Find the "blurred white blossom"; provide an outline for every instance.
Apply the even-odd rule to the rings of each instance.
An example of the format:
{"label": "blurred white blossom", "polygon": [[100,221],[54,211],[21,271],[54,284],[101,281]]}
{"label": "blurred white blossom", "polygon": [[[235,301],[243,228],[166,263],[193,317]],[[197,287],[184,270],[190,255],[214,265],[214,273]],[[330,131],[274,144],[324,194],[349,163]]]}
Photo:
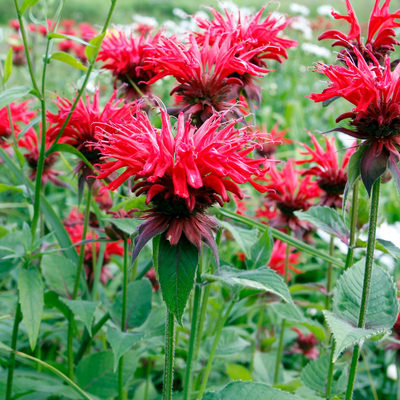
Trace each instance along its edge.
{"label": "blurred white blossom", "polygon": [[327,48],[311,43],[306,42],[301,45],[302,50],[308,54],[313,54],[317,56],[317,57],[321,57],[327,59],[331,59],[332,57],[332,53]]}
{"label": "blurred white blossom", "polygon": [[174,15],[182,19],[185,19],[189,17],[189,15],[183,10],[179,8],[173,8],[172,12],[173,12]]}
{"label": "blurred white blossom", "polygon": [[139,14],[134,14],[132,17],[135,23],[155,27],[159,26],[157,21],[154,17],[144,16],[143,16]]}
{"label": "blurred white blossom", "polygon": [[327,16],[333,19],[333,17],[331,13],[332,10],[337,13],[338,13],[338,11],[334,9],[331,5],[329,5],[325,4],[327,5],[322,5],[317,8],[317,13],[322,16]]}
{"label": "blurred white blossom", "polygon": [[289,7],[291,12],[305,16],[308,16],[310,13],[310,9],[307,7],[303,5],[295,3],[291,3]]}
{"label": "blurred white blossom", "polygon": [[294,29],[302,32],[304,37],[306,40],[310,40],[313,38],[311,25],[309,20],[307,18],[300,16],[300,17],[293,18],[295,19],[291,22],[290,26]]}
{"label": "blurred white blossom", "polygon": [[394,381],[397,381],[397,369],[396,364],[390,364],[387,368],[386,374],[388,378]]}

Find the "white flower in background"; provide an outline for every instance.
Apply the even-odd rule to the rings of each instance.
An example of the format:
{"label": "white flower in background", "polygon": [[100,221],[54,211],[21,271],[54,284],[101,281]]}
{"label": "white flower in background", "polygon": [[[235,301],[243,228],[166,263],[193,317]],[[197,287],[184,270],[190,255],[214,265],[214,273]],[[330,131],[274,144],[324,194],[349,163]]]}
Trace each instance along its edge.
{"label": "white flower in background", "polygon": [[322,5],[317,8],[317,13],[322,16],[327,16],[333,19],[333,17],[331,13],[332,10],[337,13],[339,12],[332,7],[333,6],[327,5]]}
{"label": "white flower in background", "polygon": [[289,7],[291,12],[305,16],[308,16],[310,13],[310,9],[307,7],[303,5],[295,3],[291,3]]}
{"label": "white flower in background", "polygon": [[157,21],[154,17],[144,16],[143,16],[139,14],[134,14],[132,17],[135,23],[136,22],[138,24],[148,25],[149,26],[156,27],[158,26],[158,22]]}
{"label": "white flower in background", "polygon": [[225,12],[225,10],[230,14],[234,14],[234,17],[237,18],[239,14],[239,10],[242,16],[249,16],[253,14],[251,9],[248,7],[240,7],[232,1],[220,1],[219,0],[218,5],[222,12]]}
{"label": "white flower in background", "polygon": [[290,25],[293,29],[297,30],[302,32],[304,37],[306,40],[310,40],[313,38],[311,24],[310,26],[310,22],[307,18],[300,16],[295,18],[294,19]]}
{"label": "white flower in background", "polygon": [[385,222],[377,228],[377,238],[385,240],[390,241],[395,245],[400,248],[400,222],[398,221],[393,224],[394,225],[389,225]]}
{"label": "white flower in background", "polygon": [[209,14],[208,14],[204,11],[200,11],[202,10],[195,12],[195,17],[203,19],[207,19],[208,20],[210,19]]}
{"label": "white flower in background", "polygon": [[397,368],[395,364],[390,364],[387,368],[386,374],[388,378],[394,381],[397,381]]}
{"label": "white flower in background", "polygon": [[302,50],[308,54],[313,54],[319,57],[330,59],[332,58],[332,53],[327,48],[311,43],[306,42],[301,45]]}
{"label": "white flower in background", "polygon": [[177,8],[173,8],[172,12],[173,12],[174,15],[182,19],[185,19],[189,17],[189,16],[183,9]]}

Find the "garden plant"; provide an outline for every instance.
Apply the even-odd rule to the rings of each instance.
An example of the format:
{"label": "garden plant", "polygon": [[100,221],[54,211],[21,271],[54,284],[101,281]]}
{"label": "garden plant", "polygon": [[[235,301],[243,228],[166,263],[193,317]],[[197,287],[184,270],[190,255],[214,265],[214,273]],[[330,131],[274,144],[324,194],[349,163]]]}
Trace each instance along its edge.
{"label": "garden plant", "polygon": [[296,3],[241,6],[228,1],[202,6],[189,2],[188,11],[171,6],[170,21],[139,16],[134,0],[125,8],[134,18],[133,24],[114,18],[120,0],[109,0],[102,20],[94,21],[88,13],[68,13],[68,0],[2,0],[14,8],[14,16],[0,33],[0,397],[9,400],[82,399],[315,400],[400,399],[400,326],[398,294],[400,274],[400,58],[395,57],[400,43],[400,11],[388,0],[334,2],[334,6],[317,4],[317,11]]}

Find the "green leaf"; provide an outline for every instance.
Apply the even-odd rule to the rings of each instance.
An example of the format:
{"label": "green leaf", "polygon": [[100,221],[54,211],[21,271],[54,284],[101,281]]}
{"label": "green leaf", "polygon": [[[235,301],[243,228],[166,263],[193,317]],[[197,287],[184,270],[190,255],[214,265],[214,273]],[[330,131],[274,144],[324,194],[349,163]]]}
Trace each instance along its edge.
{"label": "green leaf", "polygon": [[252,245],[257,241],[258,233],[258,229],[246,229],[232,224],[226,221],[219,221],[222,226],[226,229],[230,231],[234,238],[237,243],[245,254],[246,258],[251,261],[252,255],[251,250]]}
{"label": "green leaf", "polygon": [[94,315],[97,308],[102,302],[98,301],[72,300],[61,298],[61,299],[73,313],[76,316],[80,318],[83,322],[90,336],[92,336],[92,323]]}
{"label": "green leaf", "polygon": [[[141,326],[147,319],[151,311],[152,294],[153,294],[150,282],[146,279],[132,282],[127,286],[127,301],[125,330]],[[119,326],[121,326],[123,293],[121,291],[117,297],[110,311],[111,319]]]}
{"label": "green leaf", "polygon": [[239,380],[248,381],[252,380],[252,376],[249,370],[245,367],[242,365],[229,363],[226,365],[227,373],[231,379],[235,380]]}
{"label": "green leaf", "polygon": [[276,314],[289,321],[304,325],[316,336],[318,340],[322,341],[326,337],[324,329],[318,322],[304,316],[300,310],[296,306],[294,307],[287,304],[273,304],[270,306],[274,310]]}
{"label": "green leaf", "polygon": [[[400,257],[400,249],[390,241],[380,239],[375,240],[382,246],[383,246],[384,250],[382,248],[382,250],[391,255],[396,259],[399,259]],[[378,249],[378,245],[376,248]]]}
{"label": "green leaf", "polygon": [[38,116],[30,121],[18,135],[17,139],[18,139],[22,138],[29,129],[35,125],[40,122],[42,117],[40,116]]}
{"label": "green leaf", "polygon": [[86,67],[79,61],[69,54],[64,52],[54,52],[50,57],[51,60],[57,60],[65,63],[75,68],[85,71],[87,71],[87,67]]}
{"label": "green leaf", "polygon": [[271,269],[267,267],[262,267],[255,270],[248,271],[244,270],[239,270],[231,267],[223,266],[214,275],[206,274],[202,274],[203,278],[211,282],[218,281],[233,289],[236,287],[250,288],[262,292],[268,292],[273,293],[282,298],[286,302],[293,306],[297,310],[291,297],[287,286],[279,275]]}
{"label": "green leaf", "polygon": [[108,218],[102,220],[107,221],[113,224],[119,229],[124,232],[130,235],[132,235],[135,231],[138,225],[142,223],[144,221],[132,218]]}
{"label": "green leaf", "polygon": [[20,8],[20,13],[22,14],[29,8],[35,5],[40,0],[25,0],[21,7]]}
{"label": "green leaf", "polygon": [[7,53],[6,59],[4,64],[3,81],[4,85],[7,82],[12,72],[12,61],[13,51],[11,47],[10,47]]}
{"label": "green leaf", "polygon": [[[58,293],[66,298],[72,298],[77,271],[77,266],[70,260],[62,256],[53,254],[43,256],[41,265],[44,277],[51,288]],[[81,279],[78,293],[82,293],[84,290],[84,285]]]}
{"label": "green leaf", "polygon": [[25,162],[25,158],[22,154],[18,148],[14,147],[14,151],[17,157],[19,164],[21,168],[24,166]]}
{"label": "green leaf", "polygon": [[[325,394],[329,367],[330,363],[330,356],[329,354],[312,361],[311,360],[301,372],[301,380],[305,386]],[[343,364],[341,365],[335,364],[334,371],[331,394],[333,395],[342,393],[346,389],[347,383],[347,369]]]}
{"label": "green leaf", "polygon": [[273,246],[273,240],[270,234],[270,231],[268,227],[256,242],[252,245],[250,249],[251,255],[251,259],[247,261],[249,265],[249,269],[256,269],[263,266],[267,266],[269,261],[271,257]]}
{"label": "green leaf", "polygon": [[[103,399],[107,399],[115,397],[118,393],[118,374],[113,371],[113,366],[114,364],[112,351],[103,351],[105,352],[95,353],[82,359],[76,369],[76,377],[78,386],[84,390]],[[122,381],[124,386],[131,378],[136,369],[139,358],[135,351],[130,351],[124,355],[124,364],[123,377]]]}
{"label": "green leaf", "polygon": [[311,223],[318,228],[329,234],[339,237],[347,245],[350,232],[345,225],[342,219],[336,211],[332,208],[324,206],[315,206],[304,212],[302,211],[295,211],[294,214],[301,220],[305,220]]}
{"label": "green leaf", "polygon": [[96,37],[92,39],[89,43],[91,46],[87,46],[85,49],[85,54],[90,64],[93,64],[97,55],[98,52],[101,46],[102,41],[106,33],[107,32],[103,32],[103,33]]}
{"label": "green leaf", "polygon": [[[369,329],[388,330],[392,328],[397,319],[399,308],[399,304],[397,298],[397,288],[393,280],[385,270],[374,264],[372,271],[372,282],[368,305],[365,329]],[[361,304],[365,264],[365,259],[362,259],[345,272],[338,282],[333,292],[333,312],[335,316],[347,322],[354,327],[358,326],[359,311]]]}
{"label": "green leaf", "polygon": [[44,302],[45,306],[51,308],[55,307],[56,308],[67,318],[69,317],[69,309],[65,303],[60,300],[60,295],[54,291],[49,291],[44,293]]}
{"label": "green leaf", "polygon": [[30,92],[32,88],[29,86],[18,86],[6,90],[1,93],[0,96],[0,109],[5,107],[11,103],[26,95]]}
{"label": "green leaf", "polygon": [[117,370],[119,359],[139,341],[145,336],[145,332],[135,332],[129,333],[115,330],[109,327],[107,329],[107,338],[110,344],[114,354],[114,372]]}
{"label": "green leaf", "polygon": [[8,190],[17,191],[15,192],[23,193],[23,190],[21,188],[9,185],[4,184],[0,184],[0,193],[1,193]]}
{"label": "green leaf", "polygon": [[49,39],[67,39],[78,42],[79,43],[88,46],[90,46],[91,45],[87,42],[75,36],[57,33],[51,33],[47,35],[48,40]]}
{"label": "green leaf", "polygon": [[31,349],[34,350],[39,332],[44,303],[43,292],[43,282],[39,271],[35,268],[26,269],[22,268],[19,274],[18,281],[19,299],[24,322],[28,333]]}
{"label": "green leaf", "polygon": [[56,152],[66,152],[75,155],[81,159],[87,165],[93,170],[93,166],[81,152],[74,147],[70,145],[62,143],[58,143],[54,145],[53,145],[46,154],[46,156]]}
{"label": "green leaf", "polygon": [[258,399],[273,400],[301,400],[301,398],[299,397],[272,387],[265,384],[249,382],[235,381],[236,382],[231,382],[226,386],[223,389],[206,393],[201,400],[254,400]]}
{"label": "green leaf", "polygon": [[365,258],[355,264],[342,275],[335,288],[333,294],[333,313],[324,310],[325,319],[334,336],[336,344],[334,356],[334,361],[336,361],[342,351],[362,340],[368,339],[379,340],[383,338],[390,330],[396,322],[399,308],[396,285],[386,271],[376,265],[373,266],[372,273],[372,282],[367,311],[365,329],[358,328],[358,323],[361,304],[364,276]]}
{"label": "green leaf", "polygon": [[174,247],[166,238],[165,233],[160,235],[158,261],[158,270],[157,270],[163,298],[169,311],[174,314],[178,322],[182,324],[181,320],[192,289],[194,285],[195,273],[198,262],[198,249],[182,234],[178,244]]}
{"label": "green leaf", "polygon": [[364,154],[368,147],[367,145],[361,145],[357,150],[350,158],[348,166],[347,181],[343,196],[343,215],[345,215],[345,209],[347,197],[349,192],[353,187],[356,182],[360,177],[361,173],[360,164],[361,164],[361,160]]}

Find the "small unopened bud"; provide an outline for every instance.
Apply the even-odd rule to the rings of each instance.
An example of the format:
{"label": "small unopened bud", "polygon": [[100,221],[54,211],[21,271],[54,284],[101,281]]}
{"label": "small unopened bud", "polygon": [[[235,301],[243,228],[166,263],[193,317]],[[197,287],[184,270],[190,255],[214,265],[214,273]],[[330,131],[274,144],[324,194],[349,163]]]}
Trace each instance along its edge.
{"label": "small unopened bud", "polygon": [[388,378],[394,381],[397,381],[398,376],[397,373],[397,368],[395,364],[390,364],[387,368],[386,374]]}

